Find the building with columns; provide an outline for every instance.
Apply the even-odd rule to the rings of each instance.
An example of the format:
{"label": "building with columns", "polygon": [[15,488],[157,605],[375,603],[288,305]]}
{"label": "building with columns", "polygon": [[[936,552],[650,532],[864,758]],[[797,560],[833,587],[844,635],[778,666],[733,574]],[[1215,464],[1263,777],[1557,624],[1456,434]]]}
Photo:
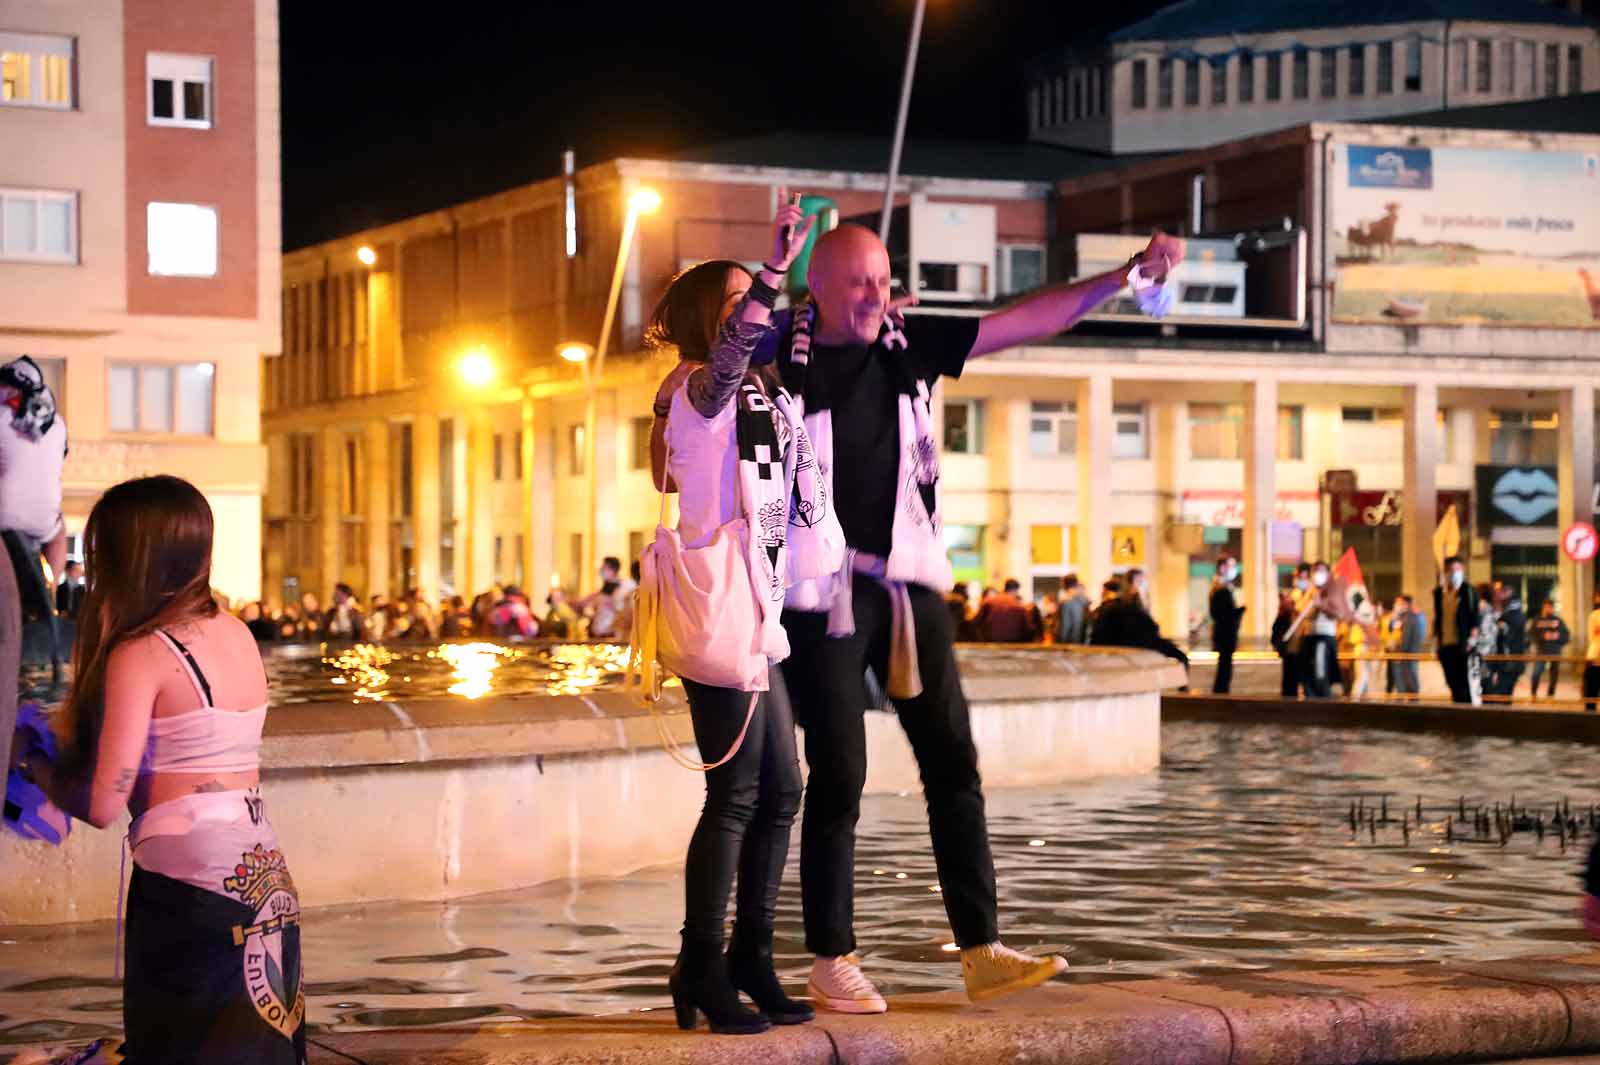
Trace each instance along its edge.
{"label": "building with columns", "polygon": [[1121,154],[1196,148],[1309,122],[1384,118],[1426,111],[1576,95],[1600,89],[1600,39],[1594,22],[1578,13],[1578,5],[1530,0],[1409,0],[1378,5],[1254,5],[1225,0],[1186,0],[1113,32],[1107,39],[1058,49],[1031,64],[1028,109],[1030,137],[1042,143]]}
{"label": "building with columns", "polygon": [[[1150,573],[1156,616],[1171,634],[1199,633],[1209,576],[1222,553],[1242,556],[1251,633],[1264,634],[1292,565],[1354,547],[1374,596],[1427,595],[1435,580],[1435,528],[1456,521],[1472,579],[1505,578],[1533,602],[1555,593],[1570,621],[1586,603],[1594,568],[1562,557],[1555,540],[1570,521],[1593,519],[1599,302],[1584,274],[1600,275],[1600,197],[1586,195],[1600,136],[1456,129],[1425,115],[1406,125],[1312,124],[1153,161],[913,144],[888,243],[897,274],[924,297],[917,314],[978,314],[1037,284],[1094,272],[1123,259],[1156,226],[1191,234],[1190,261],[1176,275],[1176,311],[1157,323],[1112,302],[1068,334],[977,360],[939,388],[947,546],[960,579],[993,585],[1013,575],[1041,596],[1071,572],[1091,586],[1134,565]],[[669,360],[640,350],[641,326],[668,276],[705,257],[760,258],[779,185],[828,199],[841,218],[874,218],[882,194],[881,145],[783,136],[707,149],[668,160],[620,159],[577,172],[569,216],[559,178],[286,255],[284,356],[267,362],[265,427],[272,458],[265,541],[268,596],[327,590],[340,578],[364,592],[474,593],[497,581],[589,587],[584,370],[555,356],[561,341],[595,339],[630,194],[647,185],[662,196],[626,255],[612,357],[597,388],[595,555],[637,556],[659,509],[646,471],[650,400]],[[486,352],[500,372],[491,385],[469,385],[456,371],[465,352]],[[575,255],[566,257],[566,217],[576,225]]]}
{"label": "building with columns", "polygon": [[192,0],[0,0],[0,363],[25,354],[41,363],[70,430],[64,473],[64,510],[73,554],[91,506],[106,488],[126,478],[153,473],[181,474],[205,492],[216,518],[214,586],[235,600],[260,596],[261,500],[267,476],[260,430],[260,357],[279,352],[280,203],[277,5],[271,0],[221,4]]}

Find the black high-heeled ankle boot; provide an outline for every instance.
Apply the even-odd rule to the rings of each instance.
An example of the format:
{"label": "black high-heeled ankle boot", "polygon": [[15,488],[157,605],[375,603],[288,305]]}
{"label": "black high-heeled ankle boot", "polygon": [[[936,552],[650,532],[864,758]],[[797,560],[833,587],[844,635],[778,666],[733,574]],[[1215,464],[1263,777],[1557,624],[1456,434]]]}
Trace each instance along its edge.
{"label": "black high-heeled ankle boot", "polygon": [[773,932],[771,928],[744,931],[736,923],[728,954],[727,970],[733,987],[746,993],[773,1024],[786,1025],[805,1023],[814,1020],[815,1011],[809,1004],[790,998],[783,990],[775,974],[772,949]]}
{"label": "black high-heeled ankle boot", "polygon": [[695,1029],[697,1012],[705,1014],[710,1030],[716,1034],[757,1034],[769,1030],[770,1022],[765,1013],[745,1008],[729,978],[726,961],[719,942],[704,943],[685,937],[679,956],[669,976],[669,986],[679,1027],[685,1031]]}

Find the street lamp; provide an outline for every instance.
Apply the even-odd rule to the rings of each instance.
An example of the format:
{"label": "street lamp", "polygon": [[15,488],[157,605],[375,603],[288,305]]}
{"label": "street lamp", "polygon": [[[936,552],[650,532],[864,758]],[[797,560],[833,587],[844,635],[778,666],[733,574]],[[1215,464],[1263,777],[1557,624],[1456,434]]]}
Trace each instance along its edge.
{"label": "street lamp", "polygon": [[358,248],[356,255],[357,259],[365,266],[370,268],[376,264],[377,259],[377,255],[374,249],[368,245],[363,245]]}
{"label": "street lamp", "polygon": [[558,350],[559,357],[568,362],[576,364],[584,364],[594,353],[594,348],[590,345],[579,342],[570,342],[561,346]]}
{"label": "street lamp", "polygon": [[492,383],[496,376],[496,367],[493,360],[483,348],[475,348],[465,353],[457,362],[457,371],[462,380],[471,388],[482,388]]}
{"label": "street lamp", "polygon": [[[584,556],[585,569],[578,579],[583,580],[596,571],[598,519],[598,487],[596,461],[597,390],[611,337],[618,302],[632,243],[637,230],[639,215],[656,211],[662,203],[660,193],[648,187],[638,187],[628,196],[618,252],[598,343],[590,360],[585,352],[586,377],[585,438],[585,477],[587,484],[588,517]],[[567,353],[577,345],[566,345],[559,354],[569,361],[579,361]]]}

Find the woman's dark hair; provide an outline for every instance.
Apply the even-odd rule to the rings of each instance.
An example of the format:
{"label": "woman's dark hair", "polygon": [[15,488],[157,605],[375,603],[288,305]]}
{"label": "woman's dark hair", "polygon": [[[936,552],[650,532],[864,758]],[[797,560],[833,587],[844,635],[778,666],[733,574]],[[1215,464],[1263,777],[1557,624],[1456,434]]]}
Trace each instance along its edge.
{"label": "woman's dark hair", "polygon": [[707,361],[718,334],[720,313],[725,300],[728,272],[735,269],[748,274],[748,269],[736,261],[720,259],[706,261],[686,269],[673,278],[652,312],[646,328],[646,340],[649,345],[659,347],[676,347],[681,359],[697,362]]}

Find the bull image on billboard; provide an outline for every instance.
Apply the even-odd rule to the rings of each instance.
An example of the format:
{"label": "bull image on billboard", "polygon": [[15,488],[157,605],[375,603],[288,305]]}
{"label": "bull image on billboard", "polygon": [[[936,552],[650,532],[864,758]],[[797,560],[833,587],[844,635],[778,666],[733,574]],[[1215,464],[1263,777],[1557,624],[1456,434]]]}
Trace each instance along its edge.
{"label": "bull image on billboard", "polygon": [[1342,322],[1474,323],[1587,328],[1600,327],[1600,154],[1593,151],[1543,151],[1479,148],[1439,148],[1349,144],[1337,146],[1333,162],[1329,246],[1335,280],[1332,318]]}

